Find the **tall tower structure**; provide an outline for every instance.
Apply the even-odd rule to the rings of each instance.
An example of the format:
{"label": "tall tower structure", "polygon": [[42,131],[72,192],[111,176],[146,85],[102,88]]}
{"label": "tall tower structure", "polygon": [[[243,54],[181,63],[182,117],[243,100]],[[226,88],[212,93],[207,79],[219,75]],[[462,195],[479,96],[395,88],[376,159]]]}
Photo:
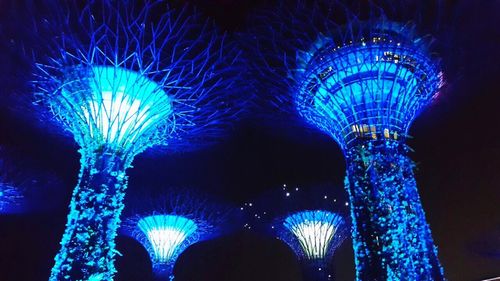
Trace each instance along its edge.
{"label": "tall tower structure", "polygon": [[119,224],[128,177],[126,172],[136,155],[151,147],[161,145],[173,150],[212,140],[222,129],[228,117],[233,117],[237,107],[232,105],[228,95],[238,75],[233,71],[239,54],[223,37],[218,35],[213,25],[188,8],[172,11],[164,1],[102,1],[92,1],[80,8],[78,1],[48,2],[59,14],[51,12],[52,17],[42,17],[37,25],[38,32],[44,35],[43,42],[48,41],[46,46],[35,48],[35,89],[38,102],[51,110],[59,124],[72,135],[80,148],[81,166],[78,183],[73,193],[66,228],[49,280],[111,280],[114,273],[115,239]]}
{"label": "tall tower structure", "polygon": [[[346,187],[350,197],[353,225],[353,238],[359,280],[400,280],[405,277],[414,280],[439,280],[442,276],[436,252],[420,201],[413,172],[414,164],[407,155],[409,149],[405,143],[409,127],[415,117],[435,96],[442,82],[437,64],[430,55],[425,41],[414,35],[411,28],[387,21],[359,23],[347,30],[343,41],[332,39],[323,41],[317,51],[304,60],[306,64],[296,95],[296,105],[301,116],[334,138],[342,148],[347,164]],[[358,29],[356,34],[351,29]]]}
{"label": "tall tower structure", "polygon": [[348,23],[335,23],[337,6],[318,1],[311,5],[298,1],[292,9],[283,6],[279,13],[265,14],[259,18],[264,24],[260,26],[270,32],[265,35],[273,40],[271,46],[265,37],[256,44],[261,47],[259,52],[264,61],[270,77],[277,80],[277,74],[286,75],[283,83],[271,81],[271,93],[280,97],[283,106],[291,106],[312,126],[331,136],[342,149],[346,162],[346,173],[345,186],[349,196],[353,229],[353,240],[358,280],[444,280],[443,273],[419,197],[413,171],[414,165],[408,155],[409,149],[405,142],[411,122],[436,97],[443,82],[438,60],[431,51],[430,41],[416,34],[415,25],[392,22],[380,15],[361,22],[347,12]]}

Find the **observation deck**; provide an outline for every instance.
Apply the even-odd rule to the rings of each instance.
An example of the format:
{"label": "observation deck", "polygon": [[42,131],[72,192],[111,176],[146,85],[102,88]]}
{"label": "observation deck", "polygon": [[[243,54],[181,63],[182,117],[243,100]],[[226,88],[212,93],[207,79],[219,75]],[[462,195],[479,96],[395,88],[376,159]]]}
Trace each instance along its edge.
{"label": "observation deck", "polygon": [[368,35],[342,43],[331,40],[323,40],[324,44],[305,61],[304,71],[300,72],[296,78],[299,83],[295,101],[299,113],[310,122],[333,137],[344,150],[362,141],[382,139],[399,140],[405,137],[411,123],[416,116],[436,95],[442,83],[442,78],[436,63],[428,53],[425,43],[420,38],[412,40],[392,30],[370,30]]}

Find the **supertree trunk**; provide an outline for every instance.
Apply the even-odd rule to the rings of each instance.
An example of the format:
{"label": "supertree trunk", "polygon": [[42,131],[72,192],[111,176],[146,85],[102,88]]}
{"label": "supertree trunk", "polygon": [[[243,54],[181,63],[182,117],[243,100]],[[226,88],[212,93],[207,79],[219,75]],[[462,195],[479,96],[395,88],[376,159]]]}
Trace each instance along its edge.
{"label": "supertree trunk", "polygon": [[112,280],[112,276],[116,271],[114,267],[115,245],[115,239],[120,220],[120,215],[124,206],[123,202],[128,178],[125,172],[130,163],[127,157],[119,156],[109,151],[104,150],[92,153],[82,152],[81,167],[78,184],[73,193],[66,228],[61,244],[61,248],[56,257],[56,262],[51,273],[50,280]]}
{"label": "supertree trunk", "polygon": [[398,141],[390,140],[380,141],[372,140],[353,146],[346,151],[347,167],[346,186],[351,202],[351,214],[353,222],[353,242],[356,261],[357,280],[370,281],[403,280],[444,280],[443,272],[438,260],[436,251],[419,197],[413,171],[414,165],[407,155],[409,148],[404,144]]}
{"label": "supertree trunk", "polygon": [[154,280],[159,281],[167,281],[174,280],[173,270],[174,264],[161,264],[159,265],[155,265],[153,266]]}
{"label": "supertree trunk", "polygon": [[304,281],[329,281],[333,280],[333,273],[328,263],[322,260],[306,260],[302,262],[303,278]]}

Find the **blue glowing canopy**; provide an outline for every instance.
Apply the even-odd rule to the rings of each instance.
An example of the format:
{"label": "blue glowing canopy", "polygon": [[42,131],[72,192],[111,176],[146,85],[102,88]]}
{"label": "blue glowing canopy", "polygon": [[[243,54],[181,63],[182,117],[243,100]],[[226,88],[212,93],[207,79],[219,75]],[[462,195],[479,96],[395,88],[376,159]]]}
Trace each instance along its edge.
{"label": "blue glowing canopy", "polygon": [[294,101],[299,112],[305,119],[333,137],[343,148],[348,147],[360,139],[398,139],[405,136],[413,119],[436,95],[442,83],[441,74],[424,45],[404,36],[405,29],[395,24],[369,26],[367,31],[351,36],[349,41],[340,42],[331,38],[321,38],[309,52],[300,53],[301,69],[294,75],[299,84]]}
{"label": "blue glowing canopy", "polygon": [[150,254],[152,261],[156,264],[173,264],[180,253],[193,242],[191,238],[197,229],[197,226],[195,222],[185,217],[173,215],[154,215],[145,217],[138,221],[137,226],[143,233],[147,239],[144,242],[145,246]]}
{"label": "blue glowing canopy", "polygon": [[98,146],[106,145],[118,150],[124,150],[130,148],[137,143],[141,144],[154,140],[154,135],[158,133],[158,128],[162,126],[167,127],[173,111],[171,100],[162,87],[140,74],[123,68],[111,66],[94,66],[90,68],[74,68],[69,70],[59,97],[51,100],[54,105],[58,105],[64,115],[71,115],[69,119],[76,123],[70,124],[70,127],[77,139],[81,138],[82,146],[93,143]]}

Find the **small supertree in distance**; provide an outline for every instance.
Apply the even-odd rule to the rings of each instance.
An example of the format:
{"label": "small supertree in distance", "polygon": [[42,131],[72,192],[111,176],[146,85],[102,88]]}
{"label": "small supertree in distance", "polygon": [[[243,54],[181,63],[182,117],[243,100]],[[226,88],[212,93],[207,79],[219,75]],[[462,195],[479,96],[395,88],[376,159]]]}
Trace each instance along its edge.
{"label": "small supertree in distance", "polygon": [[286,184],[281,188],[264,194],[261,199],[245,203],[241,209],[249,216],[249,221],[243,226],[249,229],[256,229],[272,235],[289,245],[301,262],[304,280],[313,281],[334,280],[332,261],[335,251],[349,235],[349,222],[345,219],[348,212],[348,203],[339,199],[334,189],[326,186],[318,186],[314,188],[290,188]]}
{"label": "small supertree in distance", "polygon": [[35,60],[35,87],[37,102],[50,109],[58,123],[71,134],[80,147],[81,165],[78,184],[73,193],[66,228],[49,280],[111,280],[114,273],[115,239],[120,220],[127,181],[127,171],[136,155],[153,146],[162,146],[171,149],[190,148],[216,139],[238,110],[235,99],[231,99],[238,76],[237,65],[239,53],[223,36],[219,35],[213,24],[203,19],[195,10],[188,7],[173,9],[163,1],[103,1],[90,1],[82,6],[78,1],[47,1],[38,13],[43,15],[43,9],[48,10],[49,16],[40,16],[35,28],[41,39],[40,48],[34,48]]}
{"label": "small supertree in distance", "polygon": [[419,197],[413,171],[415,165],[407,155],[410,150],[405,142],[411,122],[438,94],[443,82],[439,61],[432,52],[432,44],[428,37],[417,36],[416,24],[410,23],[403,24],[390,21],[382,10],[372,6],[366,18],[362,19],[336,1],[288,2],[283,1],[277,12],[262,13],[257,22],[253,37],[262,61],[259,67],[267,92],[278,97],[278,105],[292,108],[313,127],[317,128],[329,135],[339,144],[345,156],[347,172],[345,186],[350,197],[351,213],[353,225],[353,242],[358,280],[443,280],[444,276]]}
{"label": "small supertree in distance", "polygon": [[[58,177],[53,174],[33,166],[32,159],[26,159],[22,155],[18,154],[16,150],[0,146],[0,214],[39,213],[51,209],[58,201],[55,195],[59,190],[62,184]],[[51,200],[51,204],[47,204],[47,200]]]}
{"label": "small supertree in distance", "polygon": [[22,209],[26,191],[28,179],[21,174],[16,166],[12,162],[9,156],[7,156],[6,150],[2,147],[0,147],[0,214],[15,213]]}
{"label": "small supertree in distance", "polygon": [[124,222],[120,232],[139,241],[149,253],[153,268],[153,272],[157,280],[174,280],[173,268],[178,257],[186,248],[195,243],[213,238],[228,232],[235,225],[236,213],[232,208],[219,203],[215,200],[208,199],[197,191],[189,189],[167,189],[159,196],[151,196],[147,198],[135,197],[133,202],[127,204],[126,212],[128,217]]}
{"label": "small supertree in distance", "polygon": [[16,186],[8,172],[5,169],[4,165],[4,161],[0,160],[0,213],[9,213],[13,210],[17,209],[21,203],[24,197],[21,188]]}

